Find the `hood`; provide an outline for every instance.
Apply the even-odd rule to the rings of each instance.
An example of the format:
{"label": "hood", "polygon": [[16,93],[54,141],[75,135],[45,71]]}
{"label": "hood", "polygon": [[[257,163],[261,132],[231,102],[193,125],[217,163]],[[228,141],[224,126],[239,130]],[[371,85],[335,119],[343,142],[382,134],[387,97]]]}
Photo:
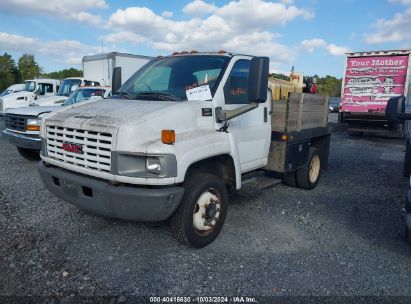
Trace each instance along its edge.
{"label": "hood", "polygon": [[63,103],[64,101],[68,99],[68,97],[66,96],[62,96],[54,95],[56,96],[40,97],[38,99],[31,102],[30,105],[41,106],[48,106],[59,105]]}
{"label": "hood", "polygon": [[36,117],[44,113],[49,113],[58,110],[62,108],[61,106],[50,106],[46,107],[38,106],[29,106],[31,107],[10,109],[6,111],[6,114],[20,115],[25,116],[34,116]]}
{"label": "hood", "polygon": [[68,127],[78,127],[80,123],[85,127],[101,126],[117,127],[126,122],[140,120],[148,115],[152,115],[158,111],[162,111],[177,104],[174,102],[129,100],[113,100],[100,100],[82,104],[80,103],[75,106],[71,106],[53,116],[49,117],[49,121],[57,124],[61,123]]}

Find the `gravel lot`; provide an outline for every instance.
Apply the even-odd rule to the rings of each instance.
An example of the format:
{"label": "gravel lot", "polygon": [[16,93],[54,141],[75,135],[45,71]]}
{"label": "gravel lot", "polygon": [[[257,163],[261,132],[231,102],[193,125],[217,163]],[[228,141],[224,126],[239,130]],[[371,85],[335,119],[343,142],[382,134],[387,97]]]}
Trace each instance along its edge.
{"label": "gravel lot", "polygon": [[122,295],[121,301],[133,295],[192,295],[215,296],[350,295],[396,295],[411,296],[411,246],[404,242],[404,224],[402,218],[402,201],[409,181],[401,173],[404,146],[403,141],[349,136],[343,133],[333,136],[328,171],[324,173],[318,187],[311,191],[298,190],[281,185],[266,190],[255,198],[232,197],[225,225],[219,238],[211,245],[201,250],[190,249],[177,243],[171,236],[166,223],[150,224],[108,219],[81,211],[57,199],[44,188],[36,170],[36,164],[20,157],[15,149],[0,138],[0,295],[48,295],[59,296],[82,295]]}

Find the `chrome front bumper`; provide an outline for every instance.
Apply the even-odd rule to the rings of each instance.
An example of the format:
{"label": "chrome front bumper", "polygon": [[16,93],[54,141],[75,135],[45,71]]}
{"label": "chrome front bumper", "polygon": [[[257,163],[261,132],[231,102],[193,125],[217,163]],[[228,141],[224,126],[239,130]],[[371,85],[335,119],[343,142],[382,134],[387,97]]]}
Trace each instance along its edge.
{"label": "chrome front bumper", "polygon": [[39,136],[33,135],[27,135],[20,133],[14,132],[7,129],[1,132],[4,139],[5,138],[10,143],[18,147],[35,150],[41,150],[41,139]]}

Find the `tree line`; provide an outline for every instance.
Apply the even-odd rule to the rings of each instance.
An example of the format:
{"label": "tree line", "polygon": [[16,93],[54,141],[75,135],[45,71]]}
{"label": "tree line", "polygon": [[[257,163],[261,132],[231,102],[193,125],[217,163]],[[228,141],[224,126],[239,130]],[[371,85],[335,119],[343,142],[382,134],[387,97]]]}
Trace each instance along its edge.
{"label": "tree line", "polygon": [[[319,94],[327,95],[331,97],[339,97],[341,96],[341,92],[342,78],[337,78],[333,76],[328,75],[324,77],[320,77],[319,75],[314,75],[312,76],[304,76],[304,82],[305,84],[308,80],[311,81],[315,78],[317,79],[317,83],[318,91]],[[282,74],[273,73],[269,75],[275,78],[286,80],[290,80],[290,77],[283,74]]]}
{"label": "tree line", "polygon": [[17,63],[10,54],[5,53],[2,55],[0,55],[0,92],[1,92],[11,85],[19,83],[23,83],[24,80],[36,78],[42,78],[63,79],[69,77],[81,77],[84,73],[82,71],[74,68],[66,69],[59,71],[47,73],[44,73],[43,70],[36,61],[33,54],[24,54],[20,57],[18,59]]}

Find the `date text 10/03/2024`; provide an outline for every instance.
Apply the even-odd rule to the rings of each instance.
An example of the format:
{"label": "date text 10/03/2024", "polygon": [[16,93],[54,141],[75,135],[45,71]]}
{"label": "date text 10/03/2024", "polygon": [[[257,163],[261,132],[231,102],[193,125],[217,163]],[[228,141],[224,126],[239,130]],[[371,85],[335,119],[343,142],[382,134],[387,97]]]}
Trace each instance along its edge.
{"label": "date text 10/03/2024", "polygon": [[258,301],[253,297],[245,297],[241,296],[231,297],[182,297],[168,296],[166,297],[150,297],[149,299],[151,303],[257,303]]}

